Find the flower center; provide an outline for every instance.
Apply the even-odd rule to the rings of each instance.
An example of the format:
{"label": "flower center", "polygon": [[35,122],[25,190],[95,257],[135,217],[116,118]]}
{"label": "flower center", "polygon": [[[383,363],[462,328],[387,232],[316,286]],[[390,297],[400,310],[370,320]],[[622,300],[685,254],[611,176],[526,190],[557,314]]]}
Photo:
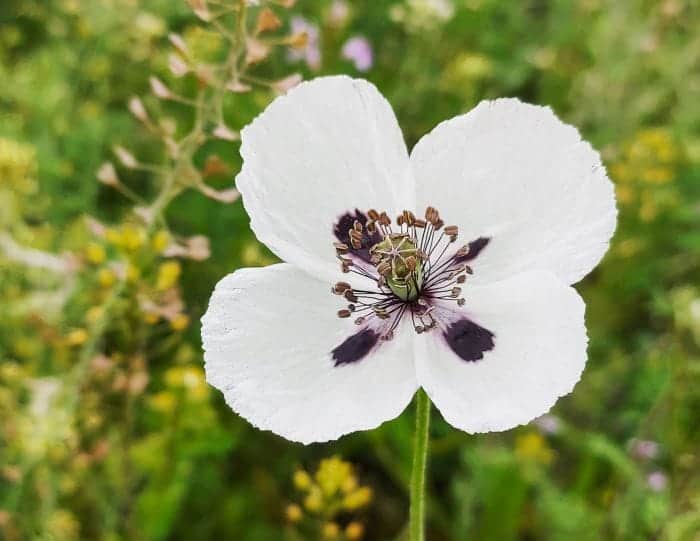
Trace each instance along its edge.
{"label": "flower center", "polygon": [[488,243],[488,239],[479,239],[451,251],[458,238],[458,226],[445,226],[437,209],[428,206],[422,218],[417,218],[413,212],[405,210],[397,217],[395,226],[387,213],[372,209],[364,213],[357,211],[354,216],[348,214],[342,217],[334,229],[338,240],[334,245],[343,273],[355,273],[370,279],[376,283],[376,289],[358,289],[343,281],[336,283],[331,290],[334,294],[343,296],[349,304],[337,312],[340,318],[354,317],[357,325],[371,324],[388,341],[404,315],[410,314],[415,332],[420,333],[436,328],[437,323],[432,313],[440,301],[451,301],[462,307],[465,303],[461,287],[472,270],[467,263]]}

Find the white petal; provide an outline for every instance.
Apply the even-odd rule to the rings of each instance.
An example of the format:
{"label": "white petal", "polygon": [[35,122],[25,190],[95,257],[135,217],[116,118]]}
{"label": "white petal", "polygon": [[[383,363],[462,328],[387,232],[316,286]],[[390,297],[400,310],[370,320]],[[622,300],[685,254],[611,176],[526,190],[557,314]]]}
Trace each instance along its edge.
{"label": "white petal", "polygon": [[208,310],[202,319],[202,333],[207,381],[222,391],[228,405],[258,428],[270,430],[290,440],[306,443],[331,440],[353,431],[369,429],[399,415],[410,401],[417,387],[409,329],[404,329],[391,342],[384,342],[360,361],[336,367],[331,355],[332,350],[358,329],[350,319],[338,319],[336,312],[342,305],[340,298],[331,294],[329,286],[286,263],[263,268],[239,270],[221,280],[213,293]]}
{"label": "white petal", "polygon": [[598,153],[583,139],[575,128],[561,122],[549,108],[524,104],[514,98],[483,102],[470,112],[440,124],[417,144],[412,153],[411,160],[417,185],[417,202],[420,209],[428,204],[440,209],[444,221],[460,225],[460,239],[466,243],[480,237],[490,237],[491,241],[474,263],[475,281],[495,281],[529,269],[549,270],[568,284],[575,283],[593,269],[606,251],[616,223],[614,192]]}
{"label": "white petal", "polygon": [[316,276],[331,280],[337,275],[332,229],[338,217],[348,211],[376,209],[394,213],[412,202],[413,192],[408,155],[402,135],[391,107],[370,82],[335,75],[304,82],[277,99],[242,132],[241,154],[245,162],[236,182],[256,236],[282,259],[299,267]]}
{"label": "white petal", "polygon": [[465,289],[466,306],[461,311],[464,316],[494,334],[492,350],[484,352],[482,359],[470,363],[460,359],[448,346],[441,332],[437,329],[415,339],[418,380],[447,421],[454,426],[471,433],[506,430],[529,421],[548,411],[559,397],[569,393],[579,379],[586,362],[587,339],[584,321],[585,305],[576,291],[562,283],[550,272],[536,271],[522,274],[502,282],[482,286],[472,285]]}

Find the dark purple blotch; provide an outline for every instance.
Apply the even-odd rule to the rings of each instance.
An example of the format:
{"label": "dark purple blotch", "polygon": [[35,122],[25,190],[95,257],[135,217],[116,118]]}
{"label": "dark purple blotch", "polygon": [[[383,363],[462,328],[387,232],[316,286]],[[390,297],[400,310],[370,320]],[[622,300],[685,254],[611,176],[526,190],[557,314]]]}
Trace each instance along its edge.
{"label": "dark purple blotch", "polygon": [[480,253],[490,242],[490,238],[484,237],[480,237],[475,240],[468,243],[469,249],[466,255],[459,257],[455,257],[455,261],[458,263],[465,263],[474,260]]}
{"label": "dark purple blotch", "polygon": [[357,208],[354,213],[348,212],[340,216],[334,227],[334,234],[338,241],[346,244],[349,248],[349,253],[368,263],[372,262],[371,261],[369,250],[374,244],[381,242],[382,238],[381,234],[377,231],[370,234],[364,229],[360,249],[353,248],[348,233],[353,226],[356,220],[364,226],[365,226],[368,220],[367,216]]}
{"label": "dark purple blotch", "polygon": [[354,363],[361,360],[372,350],[379,340],[379,334],[370,329],[366,328],[349,337],[342,343],[332,350],[332,356],[335,362],[336,367],[341,365]]}
{"label": "dark purple blotch", "polygon": [[483,359],[484,352],[494,349],[494,334],[490,331],[482,327],[468,319],[464,318],[452,323],[443,334],[448,345],[454,352],[458,356],[463,360],[468,362],[472,362]]}

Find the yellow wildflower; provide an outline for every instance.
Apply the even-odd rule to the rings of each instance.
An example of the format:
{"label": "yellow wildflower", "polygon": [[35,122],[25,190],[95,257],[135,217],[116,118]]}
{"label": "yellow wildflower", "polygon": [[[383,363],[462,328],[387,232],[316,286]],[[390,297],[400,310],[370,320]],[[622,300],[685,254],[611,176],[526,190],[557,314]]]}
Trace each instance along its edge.
{"label": "yellow wildflower", "polygon": [[170,243],[170,235],[168,231],[164,230],[159,230],[153,237],[151,244],[154,250],[158,253],[160,253],[166,249]]}
{"label": "yellow wildflower", "polygon": [[116,281],[116,277],[113,271],[107,268],[103,268],[98,271],[98,281],[101,286],[105,288],[111,287]]}
{"label": "yellow wildflower", "polygon": [[352,474],[352,467],[350,463],[344,461],[335,455],[334,457],[322,460],[315,476],[317,482],[326,496],[331,496],[335,494]]}
{"label": "yellow wildflower", "polygon": [[106,257],[106,252],[103,246],[99,244],[95,243],[89,243],[86,247],[85,252],[85,256],[88,261],[93,264],[99,264],[105,261]]}
{"label": "yellow wildflower", "polygon": [[345,530],[345,534],[346,538],[350,541],[356,541],[362,538],[364,534],[364,527],[360,522],[354,521],[348,524]]}
{"label": "yellow wildflower", "polygon": [[310,488],[312,484],[312,480],[309,474],[304,470],[296,470],[293,476],[293,482],[295,487],[300,490],[306,490]]}
{"label": "yellow wildflower", "polygon": [[304,501],[304,507],[308,510],[314,512],[321,510],[323,503],[322,493],[318,487],[314,486],[311,490],[307,496]]}
{"label": "yellow wildflower", "polygon": [[368,487],[361,487],[345,496],[342,503],[343,507],[348,510],[356,510],[366,506],[372,501],[372,490]]}
{"label": "yellow wildflower", "polygon": [[333,522],[328,522],[323,525],[322,531],[323,539],[333,539],[337,538],[340,532],[340,529],[337,523]]}
{"label": "yellow wildflower", "polygon": [[303,516],[303,511],[297,504],[291,504],[287,506],[285,513],[288,520],[293,523],[300,521]]}
{"label": "yellow wildflower", "polygon": [[544,437],[539,432],[528,432],[528,433],[516,436],[515,453],[518,458],[527,461],[538,462],[542,464],[549,464],[553,460],[554,454],[553,450],[549,447]]}
{"label": "yellow wildflower", "polygon": [[175,410],[177,403],[176,397],[170,391],[161,391],[152,396],[149,401],[152,408],[157,411],[163,413],[169,413]]}
{"label": "yellow wildflower", "polygon": [[88,340],[89,336],[86,330],[82,328],[71,330],[66,337],[66,342],[71,346],[78,346],[83,344]]}
{"label": "yellow wildflower", "polygon": [[156,290],[163,291],[172,288],[177,282],[181,273],[181,267],[178,261],[171,260],[163,263],[159,266],[156,283]]}
{"label": "yellow wildflower", "polygon": [[189,323],[189,317],[185,314],[178,314],[170,321],[170,325],[173,330],[179,332],[184,330],[188,327]]}

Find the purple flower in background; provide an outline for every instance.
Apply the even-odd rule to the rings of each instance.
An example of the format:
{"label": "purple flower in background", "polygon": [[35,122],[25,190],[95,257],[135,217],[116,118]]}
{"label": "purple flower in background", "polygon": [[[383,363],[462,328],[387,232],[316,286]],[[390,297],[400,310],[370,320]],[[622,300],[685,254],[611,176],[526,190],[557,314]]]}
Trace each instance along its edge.
{"label": "purple flower in background", "polygon": [[345,0],[334,0],[330,8],[328,20],[331,25],[337,27],[343,26],[347,21],[349,17],[350,13],[350,8],[348,4]]}
{"label": "purple flower in background", "polygon": [[559,431],[560,427],[560,420],[555,416],[551,414],[546,414],[537,418],[533,422],[543,433],[548,434],[555,434]]}
{"label": "purple flower in background", "polygon": [[354,36],[345,42],[342,49],[342,57],[351,61],[352,61],[355,67],[358,71],[365,72],[369,70],[373,64],[373,50],[368,40],[362,36]]}
{"label": "purple flower in background", "polygon": [[630,443],[629,449],[631,454],[636,458],[643,460],[651,460],[658,457],[660,451],[660,447],[658,443],[654,441],[648,440],[633,439]]}
{"label": "purple flower in background", "polygon": [[666,489],[668,484],[668,478],[663,472],[659,471],[654,471],[648,475],[647,480],[648,485],[652,490],[656,492],[660,492]]}
{"label": "purple flower in background", "polygon": [[306,33],[308,37],[308,41],[306,47],[301,50],[290,49],[288,52],[288,59],[295,62],[300,61],[305,61],[309,68],[313,70],[318,70],[321,66],[321,62],[322,58],[319,43],[319,39],[320,35],[318,26],[300,16],[294,16],[291,20],[291,29],[293,34]]}

